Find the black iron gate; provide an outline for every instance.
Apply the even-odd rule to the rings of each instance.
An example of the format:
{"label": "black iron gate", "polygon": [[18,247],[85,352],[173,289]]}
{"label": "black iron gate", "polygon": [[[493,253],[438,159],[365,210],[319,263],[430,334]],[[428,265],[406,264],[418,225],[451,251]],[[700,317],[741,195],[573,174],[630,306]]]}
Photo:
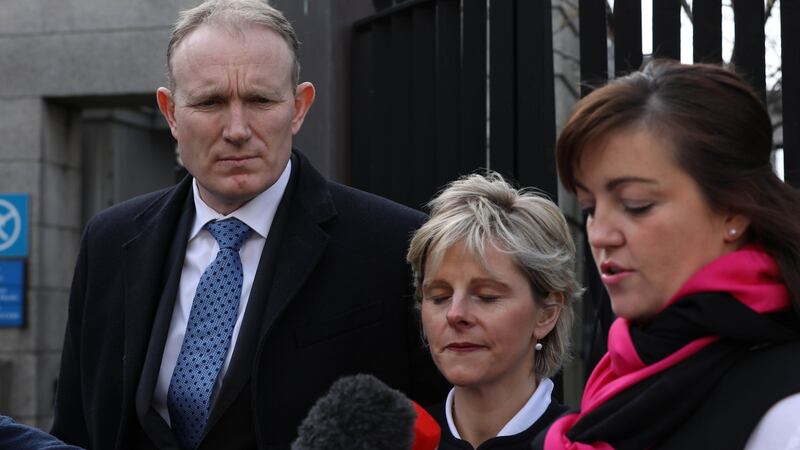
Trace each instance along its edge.
{"label": "black iron gate", "polygon": [[524,185],[538,186],[555,198],[557,190],[553,153],[555,133],[550,0],[512,0],[494,1],[489,9],[487,0],[413,0],[391,7],[355,24],[353,59],[352,184],[419,209],[444,183],[488,165]]}
{"label": "black iron gate", "polygon": [[[352,125],[352,184],[419,209],[446,182],[487,165],[525,186],[536,186],[557,199],[557,182],[553,153],[555,137],[551,0],[413,0],[401,1],[379,0],[386,8],[354,25]],[[655,57],[679,58],[682,0],[615,0],[612,12],[606,0],[570,0],[579,5],[581,95],[608,81],[608,37],[614,42],[614,72],[619,76],[639,67],[643,61],[641,1],[653,1],[653,52]],[[782,38],[782,81],[784,172],[786,181],[800,187],[800,45],[800,1],[782,0],[780,7]],[[765,5],[763,0],[733,0],[736,41],[732,58],[736,67],[766,100],[765,59]],[[584,298],[584,362],[588,370],[605,350],[605,337],[612,318],[609,303],[593,264],[585,264],[588,291]],[[694,61],[722,63],[722,0],[693,0],[692,5]]]}

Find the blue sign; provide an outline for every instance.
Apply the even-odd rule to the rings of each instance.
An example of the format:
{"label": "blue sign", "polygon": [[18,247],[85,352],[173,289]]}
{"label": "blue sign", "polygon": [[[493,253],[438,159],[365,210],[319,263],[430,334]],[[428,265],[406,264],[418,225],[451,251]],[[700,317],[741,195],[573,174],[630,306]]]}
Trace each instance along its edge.
{"label": "blue sign", "polygon": [[28,216],[29,194],[0,194],[0,257],[28,257]]}
{"label": "blue sign", "polygon": [[0,327],[20,327],[23,325],[24,313],[24,260],[20,259],[14,260],[0,260]]}

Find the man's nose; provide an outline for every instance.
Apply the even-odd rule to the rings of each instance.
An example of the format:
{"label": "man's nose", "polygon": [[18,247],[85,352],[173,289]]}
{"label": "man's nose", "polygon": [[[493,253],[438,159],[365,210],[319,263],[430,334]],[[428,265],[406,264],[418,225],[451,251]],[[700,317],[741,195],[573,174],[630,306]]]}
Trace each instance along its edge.
{"label": "man's nose", "polygon": [[246,111],[241,103],[233,102],[229,108],[227,123],[223,132],[223,136],[226,141],[233,144],[238,145],[242,144],[248,141],[252,135],[252,131],[250,127]]}

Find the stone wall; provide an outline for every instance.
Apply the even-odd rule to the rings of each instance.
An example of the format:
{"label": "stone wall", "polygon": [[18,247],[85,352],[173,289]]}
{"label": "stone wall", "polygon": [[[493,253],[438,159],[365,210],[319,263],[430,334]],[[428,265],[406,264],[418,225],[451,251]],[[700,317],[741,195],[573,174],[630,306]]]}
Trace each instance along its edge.
{"label": "stone wall", "polygon": [[[23,329],[0,329],[0,413],[47,430],[52,420],[52,405],[64,330],[69,289],[81,233],[87,217],[111,198],[109,193],[92,191],[116,184],[97,179],[95,159],[86,157],[86,151],[102,151],[105,145],[116,151],[149,143],[141,132],[118,130],[119,119],[132,111],[155,114],[155,89],[166,82],[165,52],[170,28],[180,10],[195,5],[200,0],[6,0],[0,10],[0,136],[0,192],[26,192],[31,194],[30,242],[31,252],[27,262],[26,323]],[[372,0],[275,0],[271,3],[285,12],[294,25],[303,44],[301,51],[302,79],[314,82],[318,98],[296,142],[326,176],[344,182],[350,181],[349,154],[350,44],[352,23],[374,12]],[[554,57],[557,121],[559,130],[577,94],[578,57],[576,0],[553,0]],[[567,399],[573,399],[580,388],[580,378],[569,374],[582,372],[574,368],[567,374]],[[125,135],[124,145],[112,137],[99,138],[100,131]],[[575,209],[567,196],[562,195],[562,205],[568,212]]]}
{"label": "stone wall", "polygon": [[[27,265],[26,324],[22,329],[0,329],[0,385],[0,413],[47,430],[52,420],[52,405],[65,324],[68,294],[81,233],[85,222],[84,211],[94,212],[95,206],[84,204],[88,177],[102,176],[84,171],[81,134],[88,108],[148,108],[155,112],[155,90],[166,82],[165,52],[171,27],[180,10],[198,4],[200,0],[7,0],[0,9],[0,136],[0,192],[26,192],[31,194],[30,243],[31,250]],[[292,20],[303,43],[301,58],[304,79],[314,82],[318,90],[317,101],[297,141],[323,173],[344,182],[349,176],[347,160],[349,77],[349,24],[373,11],[371,0],[279,0],[272,2]],[[96,128],[86,126],[84,132],[95,132]]]}

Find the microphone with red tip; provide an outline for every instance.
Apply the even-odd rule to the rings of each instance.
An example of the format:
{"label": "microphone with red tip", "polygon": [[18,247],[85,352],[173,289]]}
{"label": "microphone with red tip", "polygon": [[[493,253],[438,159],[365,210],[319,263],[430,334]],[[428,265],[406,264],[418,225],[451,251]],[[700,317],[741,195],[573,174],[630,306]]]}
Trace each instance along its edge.
{"label": "microphone with red tip", "polygon": [[435,420],[423,409],[400,392],[389,387],[372,375],[360,374],[341,378],[334,383],[328,392],[316,402],[298,429],[298,437],[292,445],[293,450],[436,450],[442,432]]}

